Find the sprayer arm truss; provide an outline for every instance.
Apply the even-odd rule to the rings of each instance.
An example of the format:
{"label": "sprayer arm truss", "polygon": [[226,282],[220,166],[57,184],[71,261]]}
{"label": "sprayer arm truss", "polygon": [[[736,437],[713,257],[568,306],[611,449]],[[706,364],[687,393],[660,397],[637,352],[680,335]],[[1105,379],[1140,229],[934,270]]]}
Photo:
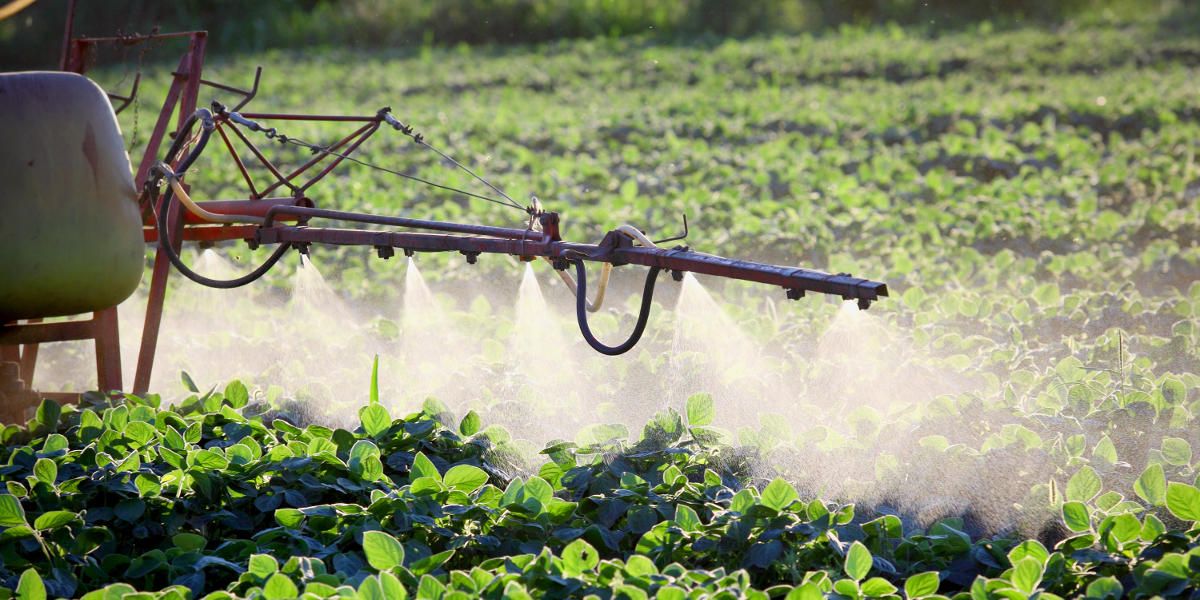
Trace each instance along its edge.
{"label": "sprayer arm truss", "polygon": [[[810,269],[773,265],[733,259],[692,251],[686,247],[662,248],[635,246],[629,236],[616,231],[609,232],[599,244],[572,243],[558,239],[558,214],[544,213],[537,216],[543,230],[494,227],[281,205],[268,210],[266,225],[257,231],[256,242],[263,244],[285,243],[303,247],[308,244],[356,245],[403,250],[407,253],[456,251],[472,257],[481,253],[507,254],[527,259],[546,256],[561,270],[577,259],[621,265],[634,264],[681,273],[690,272],[780,286],[787,290],[789,297],[798,299],[808,292],[831,294],[847,300],[856,300],[863,309],[880,297],[888,295],[886,284],[841,274],[832,274]],[[274,220],[284,216],[302,219],[317,218],[435,231],[440,233],[371,230],[275,225]]]}

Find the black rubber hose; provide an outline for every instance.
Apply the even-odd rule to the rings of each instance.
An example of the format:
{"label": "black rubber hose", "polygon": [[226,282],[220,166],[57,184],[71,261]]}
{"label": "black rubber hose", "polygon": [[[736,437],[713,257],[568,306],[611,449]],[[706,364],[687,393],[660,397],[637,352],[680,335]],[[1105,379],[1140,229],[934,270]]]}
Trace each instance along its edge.
{"label": "black rubber hose", "polygon": [[[190,280],[208,287],[223,289],[230,289],[240,287],[256,281],[268,272],[291,246],[289,243],[283,243],[258,267],[250,273],[231,280],[219,280],[206,277],[190,269],[175,250],[169,236],[168,218],[173,200],[173,188],[168,184],[157,218],[157,228],[160,248],[164,250],[173,266]],[[169,164],[180,150],[187,133],[198,119],[202,121],[202,132],[199,140],[180,164],[175,175],[180,176],[189,168],[205,147],[215,126],[210,112],[206,109],[199,109],[189,117],[168,152],[165,162]]]}
{"label": "black rubber hose", "polygon": [[575,265],[577,282],[576,305],[577,319],[581,333],[590,346],[597,351],[605,355],[614,356],[622,354],[633,348],[640,340],[645,330],[652,304],[652,300],[659,267],[651,267],[646,277],[640,309],[635,327],[629,338],[624,342],[615,346],[608,346],[599,341],[593,334],[588,324],[587,311],[586,268],[583,260],[577,258],[572,260]]}

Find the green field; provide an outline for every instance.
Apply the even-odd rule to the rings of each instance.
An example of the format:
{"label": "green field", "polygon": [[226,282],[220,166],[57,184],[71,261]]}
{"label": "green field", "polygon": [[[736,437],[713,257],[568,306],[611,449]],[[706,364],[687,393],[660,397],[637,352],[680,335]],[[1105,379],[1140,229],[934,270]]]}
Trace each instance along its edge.
{"label": "green field", "polygon": [[[370,250],[313,248],[312,259],[334,292],[294,261],[248,292],[211,292],[185,282],[172,287],[157,395],[62,409],[48,402],[26,427],[7,426],[0,449],[0,596],[109,598],[139,590],[168,597],[342,597],[857,598],[1193,597],[1200,584],[1200,296],[1200,78],[1200,39],[1145,25],[993,32],[988,26],[930,39],[896,28],[844,29],[839,34],[671,44],[626,37],[491,50],[429,50],[413,55],[322,50],[277,52],[213,59],[205,77],[242,84],[263,64],[258,110],[372,114],[383,106],[522,201],[534,194],[564,217],[566,238],[593,242],[623,222],[662,236],[676,233],[686,212],[692,249],[886,280],[893,294],[861,315],[820,297],[789,303],[780,290],[705,280],[663,287],[644,345],[620,360],[590,356],[566,315],[571,298],[540,263],[531,276],[514,260],[431,255],[417,260],[433,294],[421,295],[413,267],[376,259]],[[520,226],[522,213],[443,194],[356,166],[315,188],[320,206],[457,221]],[[393,132],[380,132],[362,157],[458,187],[472,183]],[[595,318],[607,340],[631,328],[641,272],[618,268],[609,310]],[[188,177],[199,199],[230,198],[240,190],[236,174],[209,151]],[[86,378],[88,356],[69,350],[49,354],[42,389]],[[150,100],[120,116],[131,147],[143,143],[155,110]],[[280,125],[288,135],[327,144],[340,129]],[[245,263],[263,256],[232,245],[214,255]],[[128,75],[101,69],[97,79],[120,89]],[[165,82],[146,83],[150,99]]]}

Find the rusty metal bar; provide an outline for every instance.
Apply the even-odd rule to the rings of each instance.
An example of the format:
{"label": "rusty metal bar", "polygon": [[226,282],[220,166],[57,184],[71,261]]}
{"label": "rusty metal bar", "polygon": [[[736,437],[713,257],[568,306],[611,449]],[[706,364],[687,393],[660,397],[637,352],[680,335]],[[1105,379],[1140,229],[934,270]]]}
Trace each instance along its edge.
{"label": "rusty metal bar", "polygon": [[[213,242],[242,240],[251,241],[255,239],[258,226],[252,225],[215,225],[213,226],[193,226],[184,228],[179,232],[173,235],[172,240],[195,242]],[[143,228],[143,238],[146,243],[158,243],[158,234],[156,228]]]}
{"label": "rusty metal bar", "polygon": [[846,274],[832,274],[820,271],[794,267],[780,266],[733,259],[688,250],[636,247],[615,249],[612,254],[620,262],[736,279],[840,296],[846,299],[863,299],[874,300],[881,296],[887,296],[886,284],[850,276]]}
{"label": "rusty metal bar", "polygon": [[233,159],[249,188],[251,198],[259,198],[260,196],[256,189],[252,178],[245,166],[240,156],[232,144],[221,123],[217,123],[216,129]]}
{"label": "rusty metal bar", "polygon": [[382,120],[377,115],[367,116],[323,115],[293,114],[271,113],[256,113],[242,112],[242,116],[249,119],[321,121],[328,122],[378,122]]}
{"label": "rusty metal bar", "polygon": [[0,345],[38,344],[42,343],[60,341],[93,339],[95,325],[94,318],[86,320],[66,321],[46,323],[36,323],[0,326]]}
{"label": "rusty metal bar", "polygon": [[[394,217],[371,216],[370,220],[356,219],[361,222],[473,234],[490,237],[303,227],[266,227],[260,230],[257,238],[260,243],[317,243],[339,245],[388,246],[415,251],[450,251],[507,254],[526,257],[533,256],[570,259],[575,258],[617,264],[632,264],[729,278],[778,286],[799,292],[815,292],[871,302],[888,295],[886,284],[841,274],[833,274],[815,270],[735,260],[683,249],[648,248],[632,246],[620,247],[552,241],[548,237],[521,239],[517,234],[529,231],[424,221]],[[312,216],[322,217],[323,210],[280,207],[272,211],[315,211]],[[502,236],[486,232],[498,229]]]}
{"label": "rusty metal bar", "polygon": [[548,237],[541,232],[525,229],[507,228],[417,219],[296,206],[278,205],[266,211],[266,220],[264,224],[264,232],[269,230],[278,216],[282,215],[309,218],[319,218],[378,225],[424,229],[472,235],[535,241],[544,241]]}

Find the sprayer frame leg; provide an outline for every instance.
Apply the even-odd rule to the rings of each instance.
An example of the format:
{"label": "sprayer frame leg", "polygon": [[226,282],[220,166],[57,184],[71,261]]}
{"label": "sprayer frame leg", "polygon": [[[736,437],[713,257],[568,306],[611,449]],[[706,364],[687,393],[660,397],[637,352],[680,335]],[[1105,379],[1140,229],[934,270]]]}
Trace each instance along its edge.
{"label": "sprayer frame leg", "polygon": [[[148,297],[137,364],[132,391],[133,394],[142,395],[148,391],[155,358],[165,299],[167,282],[171,267],[170,259],[160,246],[156,251]],[[178,251],[182,244],[178,235],[183,221],[177,211],[173,211],[173,221],[171,238]]]}

